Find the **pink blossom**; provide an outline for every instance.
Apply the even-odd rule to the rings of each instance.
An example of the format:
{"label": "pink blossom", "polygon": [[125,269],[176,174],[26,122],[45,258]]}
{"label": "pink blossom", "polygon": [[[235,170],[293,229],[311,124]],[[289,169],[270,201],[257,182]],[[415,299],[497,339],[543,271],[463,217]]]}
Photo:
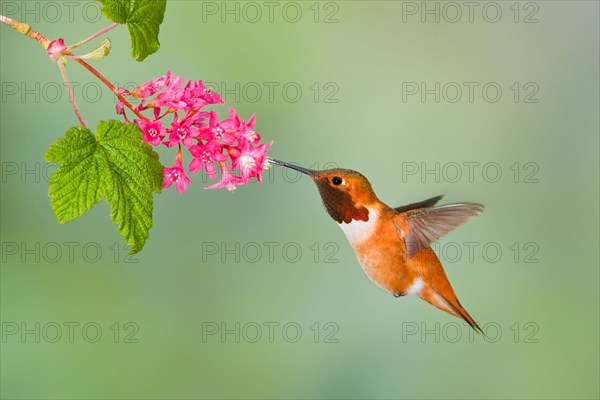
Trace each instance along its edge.
{"label": "pink blossom", "polygon": [[62,38],[58,38],[50,43],[47,49],[47,53],[52,60],[55,61],[62,56],[63,56],[63,52],[67,51],[67,47],[64,43],[64,39]]}
{"label": "pink blossom", "polygon": [[228,191],[232,191],[236,189],[237,185],[246,183],[240,176],[233,175],[225,163],[220,163],[221,171],[221,180],[213,185],[205,186],[205,189],[219,189],[225,187]]}
{"label": "pink blossom", "polygon": [[205,136],[207,132],[210,138],[220,141],[228,145],[235,145],[236,141],[234,136],[231,131],[226,131],[225,127],[220,124],[218,119],[218,115],[215,111],[211,111],[210,114],[209,124],[204,130]]}
{"label": "pink blossom", "polygon": [[210,117],[210,113],[208,112],[200,111],[202,112],[193,112],[193,113],[189,118],[193,119],[192,125],[197,128],[201,130],[204,128],[208,127],[207,121],[208,121]]}
{"label": "pink blossom", "polygon": [[143,140],[148,143],[157,146],[160,144],[166,133],[166,129],[162,127],[162,122],[159,120],[145,120],[135,119],[134,122],[139,126],[142,131],[144,135]]}
{"label": "pink blossom", "polygon": [[224,102],[219,95],[206,89],[202,81],[201,80],[196,82],[190,80],[186,85],[181,100],[185,102],[187,106],[190,110],[198,110],[207,105],[224,103]]}
{"label": "pink blossom", "polygon": [[136,111],[141,112],[142,112],[147,109],[147,107],[145,103],[145,99],[142,99],[140,103],[136,106],[134,108]]}
{"label": "pink blossom", "polygon": [[169,167],[164,168],[163,173],[164,174],[163,189],[169,188],[175,182],[177,191],[182,194],[186,192],[187,184],[193,183],[192,182],[185,173],[182,162],[182,153],[179,151],[176,156],[174,166],[169,168]]}
{"label": "pink blossom", "polygon": [[235,135],[251,142],[256,142],[260,140],[260,135],[252,129],[255,122],[255,118],[254,114],[247,122],[241,120],[234,108],[229,108],[229,117],[221,122],[219,125],[229,132],[233,132]]}
{"label": "pink blossom", "polygon": [[261,137],[259,133],[254,131],[253,128],[255,121],[255,115],[253,115],[245,124],[242,120],[242,126],[240,127],[240,131],[239,135],[250,142],[255,143],[260,141]]}
{"label": "pink blossom", "polygon": [[225,102],[218,93],[213,91],[209,89],[204,93],[203,97],[207,104],[221,104],[225,103]]}
{"label": "pink blossom", "polygon": [[136,87],[132,94],[135,98],[146,98],[152,96],[162,89],[162,87],[168,84],[172,78],[172,74],[169,70],[166,75],[158,77],[149,82],[143,84]]}
{"label": "pink blossom", "polygon": [[[267,152],[272,143],[260,144],[260,134],[254,130],[256,116],[252,115],[246,122],[239,116],[234,108],[230,108],[226,119],[220,120],[216,111],[204,108],[210,105],[224,103],[220,95],[205,86],[202,81],[189,81],[184,85],[183,77],[176,77],[169,70],[166,74],[138,86],[131,93],[121,88],[117,89],[121,95],[141,99],[134,109],[136,113],[148,114],[149,119],[142,118],[133,120],[143,132],[143,141],[156,146],[163,144],[168,148],[179,147],[173,168],[165,168],[165,187],[169,187],[172,183],[177,183],[177,190],[184,192],[189,181],[182,163],[181,147],[185,146],[193,157],[187,169],[192,173],[204,170],[209,178],[213,180],[217,178],[217,163],[221,173],[220,181],[205,187],[211,189],[226,188],[231,191],[239,185],[248,183],[251,178],[262,181],[262,173],[268,164]],[[116,112],[127,119],[123,101],[116,104]],[[167,134],[169,139],[164,140]]]}
{"label": "pink blossom", "polygon": [[247,141],[245,141],[239,150],[232,154],[232,169],[239,169],[241,176],[246,184],[250,178],[257,178],[258,182],[262,182],[262,173],[265,168],[265,163],[267,159],[266,153],[272,144],[272,142],[254,147]]}
{"label": "pink blossom", "polygon": [[192,137],[193,138],[199,135],[199,131],[191,126],[192,120],[188,119],[179,121],[177,119],[177,115],[175,115],[173,123],[171,125],[171,132],[169,137],[169,141],[165,143],[167,147],[172,147],[178,144],[182,143],[184,146],[189,147],[193,145]]}
{"label": "pink blossom", "polygon": [[235,109],[231,107],[228,111],[229,115],[229,118],[224,119],[220,124],[225,130],[232,132],[237,132],[242,124],[243,121],[240,119]]}
{"label": "pink blossom", "polygon": [[118,87],[120,88],[116,88],[117,95],[118,94],[125,96],[130,96],[133,94],[126,89]]}
{"label": "pink blossom", "polygon": [[167,84],[163,91],[158,94],[155,99],[150,102],[148,106],[151,107],[167,107],[174,110],[179,110],[185,108],[186,104],[182,99],[184,93],[184,89],[180,88],[183,82],[183,77],[175,77]]}
{"label": "pink blossom", "polygon": [[203,145],[196,145],[188,149],[194,158],[189,167],[190,172],[197,172],[204,168],[210,179],[216,179],[216,169],[213,162],[223,162],[227,160],[227,156],[222,153],[222,148],[216,141],[212,140]]}

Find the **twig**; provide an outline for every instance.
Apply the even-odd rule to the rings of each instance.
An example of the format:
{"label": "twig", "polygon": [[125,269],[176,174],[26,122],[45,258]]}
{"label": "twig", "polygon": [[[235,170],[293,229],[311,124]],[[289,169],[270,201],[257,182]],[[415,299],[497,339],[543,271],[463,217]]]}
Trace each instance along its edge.
{"label": "twig", "polygon": [[76,48],[87,43],[100,36],[101,36],[111,30],[120,25],[121,24],[115,23],[114,23],[109,26],[96,33],[89,37],[73,45],[69,46],[71,50]]}
{"label": "twig", "polygon": [[148,118],[135,109],[135,107],[125,99],[125,98],[111,82],[107,79],[98,71],[82,59],[72,59],[81,65],[89,71],[106,85],[119,99],[126,106],[140,118],[144,120],[148,120]]}
{"label": "twig", "polygon": [[72,86],[67,76],[65,67],[61,60],[58,60],[58,66],[68,91],[69,96],[69,100],[74,110],[74,111],[82,126],[87,128],[87,127],[81,115],[73,94]]}

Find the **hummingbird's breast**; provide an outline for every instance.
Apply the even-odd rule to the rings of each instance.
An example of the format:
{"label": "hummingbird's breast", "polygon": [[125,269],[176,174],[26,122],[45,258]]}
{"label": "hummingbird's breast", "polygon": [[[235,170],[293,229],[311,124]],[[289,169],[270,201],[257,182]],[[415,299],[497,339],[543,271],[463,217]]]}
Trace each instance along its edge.
{"label": "hummingbird's breast", "polygon": [[380,218],[378,214],[372,209],[367,206],[368,216],[367,220],[353,220],[349,223],[341,222],[339,224],[351,245],[354,246],[370,240],[375,232],[377,231]]}
{"label": "hummingbird's breast", "polygon": [[410,264],[407,260],[405,246],[397,231],[392,219],[393,214],[384,210],[367,207],[369,214],[368,221],[361,221],[353,220],[352,222],[339,224],[355,252],[362,269],[372,282],[384,289],[394,294],[405,294],[411,292],[410,288],[414,282],[416,277],[411,271]]}

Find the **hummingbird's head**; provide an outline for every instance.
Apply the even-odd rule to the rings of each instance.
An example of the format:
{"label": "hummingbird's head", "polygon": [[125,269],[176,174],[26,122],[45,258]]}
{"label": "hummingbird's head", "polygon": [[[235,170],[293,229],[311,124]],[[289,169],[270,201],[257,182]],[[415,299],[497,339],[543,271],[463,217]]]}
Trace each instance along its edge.
{"label": "hummingbird's head", "polygon": [[323,170],[311,170],[277,160],[270,160],[274,164],[279,165],[296,170],[311,177],[316,184],[321,196],[324,205],[328,213],[333,219],[339,223],[349,223],[355,220],[367,221],[369,218],[369,211],[367,206],[372,204],[378,201],[367,178],[357,171],[339,168]]}

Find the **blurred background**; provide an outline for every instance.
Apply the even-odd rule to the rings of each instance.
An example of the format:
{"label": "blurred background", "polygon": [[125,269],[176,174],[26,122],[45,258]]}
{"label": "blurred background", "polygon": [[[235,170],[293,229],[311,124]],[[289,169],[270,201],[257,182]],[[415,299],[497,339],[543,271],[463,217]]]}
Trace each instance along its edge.
{"label": "blurred background", "polygon": [[[19,398],[599,398],[599,117],[599,6],[597,2],[437,2],[348,1],[308,2],[169,1],[160,34],[161,50],[140,64],[130,57],[128,33],[123,26],[109,33],[114,49],[107,59],[92,64],[113,82],[129,88],[170,71],[187,79],[205,80],[228,100],[221,112],[234,105],[243,118],[257,114],[257,129],[266,141],[274,140],[270,156],[314,168],[338,166],[359,170],[368,177],[380,198],[393,207],[445,193],[444,202],[468,201],[484,203],[487,211],[434,245],[460,301],[487,333],[487,338],[474,334],[459,320],[416,298],[395,298],[372,284],[365,276],[342,232],[325,213],[316,189],[307,178],[275,167],[265,174],[265,182],[238,188],[235,192],[203,190],[207,178],[195,174],[185,196],[170,188],[154,198],[154,227],[143,251],[129,258],[104,201],[78,220],[59,226],[48,204],[47,179],[56,167],[44,163],[44,151],[76,121],[58,70],[38,45],[4,26],[0,27],[1,133],[1,398]],[[49,38],[63,37],[69,45],[109,25],[94,2],[1,2],[2,14],[28,22]],[[71,62],[66,67],[84,118],[91,127],[114,116],[115,98],[81,67]],[[162,164],[171,165],[175,152],[160,148]]]}

